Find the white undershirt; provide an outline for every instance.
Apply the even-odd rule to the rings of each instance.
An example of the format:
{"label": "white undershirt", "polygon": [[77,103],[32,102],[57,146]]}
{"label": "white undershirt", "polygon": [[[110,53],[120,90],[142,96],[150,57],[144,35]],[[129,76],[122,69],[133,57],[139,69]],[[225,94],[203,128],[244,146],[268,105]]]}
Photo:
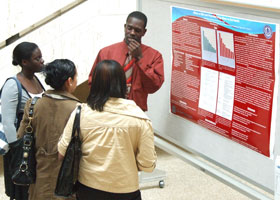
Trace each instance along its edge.
{"label": "white undershirt", "polygon": [[41,98],[43,93],[44,93],[44,92],[37,94],[33,94],[29,92],[29,94],[31,97],[32,98],[37,97]]}

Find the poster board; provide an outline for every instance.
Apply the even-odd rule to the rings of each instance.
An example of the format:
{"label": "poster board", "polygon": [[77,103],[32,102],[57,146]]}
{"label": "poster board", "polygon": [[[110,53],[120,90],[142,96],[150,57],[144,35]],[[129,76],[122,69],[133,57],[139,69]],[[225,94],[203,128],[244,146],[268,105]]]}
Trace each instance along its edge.
{"label": "poster board", "polygon": [[76,89],[73,94],[76,97],[83,103],[86,103],[87,102],[87,98],[89,94],[90,88],[88,84],[88,81],[87,80],[78,85]]}
{"label": "poster board", "polygon": [[278,24],[250,20],[207,12],[176,7],[172,7],[172,56],[171,95],[171,112],[177,115],[190,120],[219,134],[224,136],[268,157],[273,157],[275,130],[276,99],[278,90],[278,74],[279,62]]}
{"label": "poster board", "polygon": [[[252,150],[215,133],[190,121],[177,116],[170,112],[170,93],[172,65],[172,28],[170,7],[174,6],[214,13],[247,19],[268,22],[277,24],[279,20],[279,16],[269,12],[260,12],[254,9],[230,7],[231,6],[220,5],[198,1],[179,0],[175,1],[153,1],[143,0],[141,6],[141,10],[148,15],[148,22],[147,33],[143,39],[143,43],[151,46],[161,52],[163,56],[165,64],[165,81],[161,89],[154,94],[149,96],[148,101],[148,115],[151,119],[156,133],[161,137],[187,150],[199,155],[224,169],[237,175],[243,179],[270,192],[274,191],[274,160]],[[275,140],[276,141],[274,151],[275,155],[278,155],[280,151],[279,137],[279,133],[276,131]],[[277,106],[276,117],[277,122],[280,118],[279,108]],[[280,125],[277,123],[275,129],[280,131]],[[279,95],[277,95],[277,101],[279,101]],[[157,12],[159,8],[162,12]]]}

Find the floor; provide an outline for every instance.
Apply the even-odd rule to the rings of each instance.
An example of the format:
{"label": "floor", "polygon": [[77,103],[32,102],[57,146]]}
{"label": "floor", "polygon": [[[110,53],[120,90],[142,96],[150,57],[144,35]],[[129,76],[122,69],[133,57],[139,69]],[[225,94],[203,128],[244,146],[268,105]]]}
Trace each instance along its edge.
{"label": "floor", "polygon": [[157,168],[166,172],[165,184],[164,188],[158,188],[158,182],[153,182],[140,184],[143,200],[209,200],[247,200],[251,199],[219,181],[201,171],[189,164],[167,153],[160,149],[157,149],[158,159]]}
{"label": "floor", "polygon": [[[145,200],[247,200],[251,199],[237,191],[222,183],[187,163],[169,154],[162,150],[157,148],[158,160],[157,165],[157,169],[165,171],[166,175],[164,188],[159,188],[159,182],[157,181],[142,183],[140,183],[140,187],[142,194],[142,199]],[[4,193],[3,176],[2,161],[2,157],[0,157],[0,200],[8,200]]]}

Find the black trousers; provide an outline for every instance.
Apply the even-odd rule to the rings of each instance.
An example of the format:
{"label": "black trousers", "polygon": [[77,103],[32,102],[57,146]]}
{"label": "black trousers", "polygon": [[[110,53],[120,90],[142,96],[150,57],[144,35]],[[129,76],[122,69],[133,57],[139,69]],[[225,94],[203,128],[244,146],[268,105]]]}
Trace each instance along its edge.
{"label": "black trousers", "polygon": [[12,156],[10,152],[12,151],[9,151],[8,153],[3,156],[4,175],[5,191],[6,195],[10,197],[10,200],[28,200],[28,192],[29,186],[22,186],[16,185],[13,183],[11,178],[12,176],[10,168],[10,161]]}
{"label": "black trousers", "polygon": [[77,186],[77,200],[141,200],[141,195],[140,190],[130,193],[112,193],[103,191],[88,187],[80,183],[78,183]]}

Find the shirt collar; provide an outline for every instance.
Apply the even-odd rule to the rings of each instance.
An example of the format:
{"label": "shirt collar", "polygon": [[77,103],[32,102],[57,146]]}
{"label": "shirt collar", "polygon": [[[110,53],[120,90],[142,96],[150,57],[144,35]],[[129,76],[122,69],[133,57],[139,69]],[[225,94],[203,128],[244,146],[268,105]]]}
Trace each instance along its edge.
{"label": "shirt collar", "polygon": [[[46,94],[55,95],[59,95],[65,97],[69,99],[72,99],[77,101],[80,102],[80,100],[73,95],[65,91],[59,90],[61,91],[55,90],[48,90],[44,93]],[[44,94],[43,95],[44,97]]]}
{"label": "shirt collar", "polygon": [[131,116],[135,117],[149,120],[149,119],[145,113],[136,105],[134,101],[120,98],[113,98],[111,97],[105,104],[103,109],[105,110],[103,111],[110,112],[125,115]]}

